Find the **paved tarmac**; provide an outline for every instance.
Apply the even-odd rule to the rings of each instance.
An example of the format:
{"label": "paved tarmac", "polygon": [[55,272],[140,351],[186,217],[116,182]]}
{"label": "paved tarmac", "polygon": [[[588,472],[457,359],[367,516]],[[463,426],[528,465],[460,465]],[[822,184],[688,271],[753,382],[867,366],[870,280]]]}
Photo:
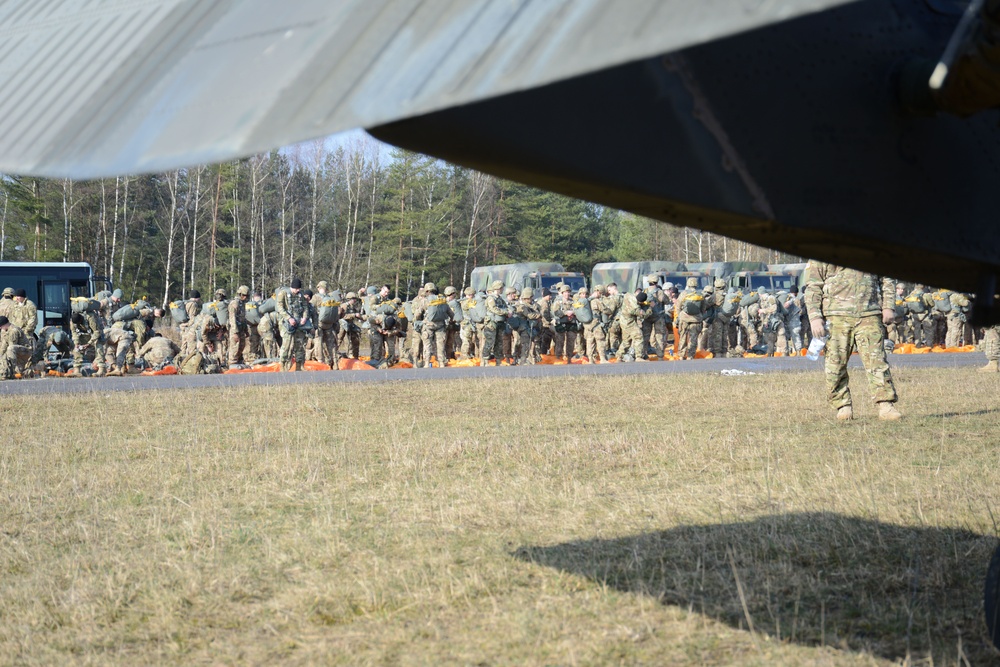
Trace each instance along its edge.
{"label": "paved tarmac", "polygon": [[[803,357],[778,358],[706,359],[686,362],[672,361],[624,364],[515,366],[511,367],[375,370],[339,371],[315,371],[292,373],[252,373],[225,375],[171,376],[134,376],[107,378],[45,378],[29,380],[0,382],[0,395],[22,395],[144,391],[148,390],[259,386],[328,383],[372,383],[400,381],[487,378],[583,377],[612,375],[668,375],[682,373],[704,373],[721,375],[725,372],[756,373],[822,372],[822,360],[811,361]],[[902,368],[974,368],[985,364],[985,357],[981,352],[967,353],[943,353],[890,356],[890,366]],[[856,356],[851,359],[850,367],[861,367],[860,361]]]}

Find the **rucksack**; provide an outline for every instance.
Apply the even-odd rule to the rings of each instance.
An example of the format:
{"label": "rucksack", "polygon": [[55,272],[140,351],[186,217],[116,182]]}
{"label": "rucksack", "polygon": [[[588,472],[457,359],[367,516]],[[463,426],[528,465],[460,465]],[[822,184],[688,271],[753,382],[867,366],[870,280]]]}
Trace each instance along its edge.
{"label": "rucksack", "polygon": [[98,300],[86,297],[73,297],[71,300],[71,309],[73,313],[98,312],[102,306]]}
{"label": "rucksack", "polygon": [[722,313],[727,317],[731,317],[735,315],[740,305],[741,297],[738,292],[728,292],[722,305]]}
{"label": "rucksack", "polygon": [[755,304],[759,302],[760,296],[758,292],[754,291],[749,294],[741,299],[738,306],[745,308],[751,305]]}
{"label": "rucksack", "polygon": [[913,295],[905,297],[905,301],[910,312],[916,314],[921,314],[925,312],[926,308],[922,294],[917,295]]}
{"label": "rucksack", "polygon": [[140,316],[139,309],[130,304],[128,304],[118,309],[113,313],[112,318],[114,322],[121,322],[130,321],[136,319]]}
{"label": "rucksack", "polygon": [[317,308],[319,326],[324,330],[332,329],[336,324],[339,318],[339,312],[340,302],[330,296],[326,296],[320,303],[318,310]]}
{"label": "rucksack", "polygon": [[933,295],[936,310],[943,313],[947,313],[951,311],[950,293],[946,292],[938,292]]}
{"label": "rucksack", "polygon": [[261,322],[261,314],[259,310],[261,303],[254,301],[248,301],[245,305],[245,318],[247,325],[256,326]]}
{"label": "rucksack", "polygon": [[698,315],[702,314],[702,306],[704,301],[704,297],[701,294],[694,292],[682,296],[682,303],[684,312],[689,315]]}
{"label": "rucksack", "polygon": [[213,301],[204,304],[202,311],[203,314],[213,317],[220,326],[228,326],[228,302],[224,301]]}
{"label": "rucksack", "polygon": [[203,355],[199,352],[194,352],[182,360],[177,366],[179,375],[197,375],[201,370],[203,359]]}
{"label": "rucksack", "polygon": [[448,302],[448,305],[451,311],[451,317],[453,324],[459,325],[464,318],[464,312],[461,303],[458,299],[454,299]]}
{"label": "rucksack", "polygon": [[472,305],[471,316],[472,321],[477,324],[480,324],[486,321],[487,312],[486,309],[486,295],[480,292],[476,294],[475,298]]}
{"label": "rucksack", "polygon": [[590,300],[585,298],[581,300],[574,300],[572,306],[573,312],[578,322],[582,324],[588,324],[592,322],[594,318]]}
{"label": "rucksack", "polygon": [[187,323],[190,319],[184,301],[174,301],[169,303],[169,308],[172,320],[175,324],[179,325]]}
{"label": "rucksack", "polygon": [[427,309],[424,314],[424,320],[432,322],[436,324],[444,324],[448,319],[451,314],[451,311],[447,304],[447,301],[442,297],[436,297],[428,301]]}

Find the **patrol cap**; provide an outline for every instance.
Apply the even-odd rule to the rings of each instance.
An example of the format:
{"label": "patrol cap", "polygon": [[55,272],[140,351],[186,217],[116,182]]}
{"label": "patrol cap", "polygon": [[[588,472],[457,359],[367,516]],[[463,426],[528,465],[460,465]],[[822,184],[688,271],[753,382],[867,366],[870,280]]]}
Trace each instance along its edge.
{"label": "patrol cap", "polygon": [[475,294],[475,290],[473,287],[469,286],[464,289],[464,294],[468,296],[471,296]]}
{"label": "patrol cap", "polygon": [[717,289],[721,289],[726,287],[726,283],[724,279],[719,278],[714,281],[714,287]]}
{"label": "patrol cap", "polygon": [[437,289],[434,283],[430,282],[427,282],[424,286],[425,291],[433,292]]}
{"label": "patrol cap", "polygon": [[444,291],[444,295],[449,296],[457,293],[457,289],[453,286],[447,286]]}
{"label": "patrol cap", "polygon": [[499,290],[503,289],[504,285],[502,281],[498,280],[496,280],[491,283],[490,290]]}
{"label": "patrol cap", "polygon": [[0,315],[0,327],[2,327],[8,324],[9,324],[9,320],[6,316]]}
{"label": "patrol cap", "polygon": [[686,288],[698,288],[698,281],[696,277],[688,277],[686,283]]}
{"label": "patrol cap", "polygon": [[12,287],[6,287],[3,289],[2,296],[5,297],[11,297],[14,295],[14,291]]}
{"label": "patrol cap", "polygon": [[345,297],[345,299],[349,300],[353,299],[357,299],[357,293],[353,292],[348,292]]}
{"label": "patrol cap", "polygon": [[244,285],[242,285],[237,288],[237,293],[238,295],[249,296],[250,291],[248,286]]}
{"label": "patrol cap", "polygon": [[[112,294],[112,298],[119,299],[119,300],[123,298],[123,291],[120,289],[115,289]],[[23,296],[23,294],[14,294],[17,296]],[[18,290],[19,292],[23,292],[25,290]]]}
{"label": "patrol cap", "polygon": [[522,289],[520,297],[523,299],[525,299],[533,297],[533,291],[531,287],[526,287]]}
{"label": "patrol cap", "polygon": [[321,281],[316,284],[317,289],[328,289],[328,283],[325,281]]}

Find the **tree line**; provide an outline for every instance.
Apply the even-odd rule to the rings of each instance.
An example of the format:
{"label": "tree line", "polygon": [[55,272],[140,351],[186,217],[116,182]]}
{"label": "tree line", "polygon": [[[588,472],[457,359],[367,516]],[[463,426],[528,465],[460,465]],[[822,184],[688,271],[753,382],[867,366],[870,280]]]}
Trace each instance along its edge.
{"label": "tree line", "polygon": [[405,299],[427,280],[463,287],[475,266],[526,261],[553,261],[588,275],[596,262],[658,259],[693,262],[743,260],[786,261],[787,257],[759,247],[703,232],[668,225],[584,201],[569,198],[398,149],[387,153],[384,145],[365,137],[334,148],[321,140],[234,161],[152,174],[83,181],[0,175],[0,261],[86,261],[130,295],[164,303],[193,288],[206,293],[220,287],[231,293],[240,283],[266,292],[296,276],[311,285],[322,279],[347,290],[374,283],[387,283]]}

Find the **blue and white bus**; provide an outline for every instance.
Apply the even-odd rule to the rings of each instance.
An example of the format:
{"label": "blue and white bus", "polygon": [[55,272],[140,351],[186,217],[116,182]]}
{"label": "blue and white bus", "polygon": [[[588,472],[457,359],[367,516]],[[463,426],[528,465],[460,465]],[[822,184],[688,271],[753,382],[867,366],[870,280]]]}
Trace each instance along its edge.
{"label": "blue and white bus", "polygon": [[68,329],[70,313],[70,301],[72,297],[92,296],[102,289],[111,289],[110,280],[100,277],[95,277],[92,268],[88,263],[38,262],[0,262],[0,289],[10,287],[15,289],[22,288],[26,291],[26,296],[36,304],[38,313],[38,331],[44,326],[58,325]]}

